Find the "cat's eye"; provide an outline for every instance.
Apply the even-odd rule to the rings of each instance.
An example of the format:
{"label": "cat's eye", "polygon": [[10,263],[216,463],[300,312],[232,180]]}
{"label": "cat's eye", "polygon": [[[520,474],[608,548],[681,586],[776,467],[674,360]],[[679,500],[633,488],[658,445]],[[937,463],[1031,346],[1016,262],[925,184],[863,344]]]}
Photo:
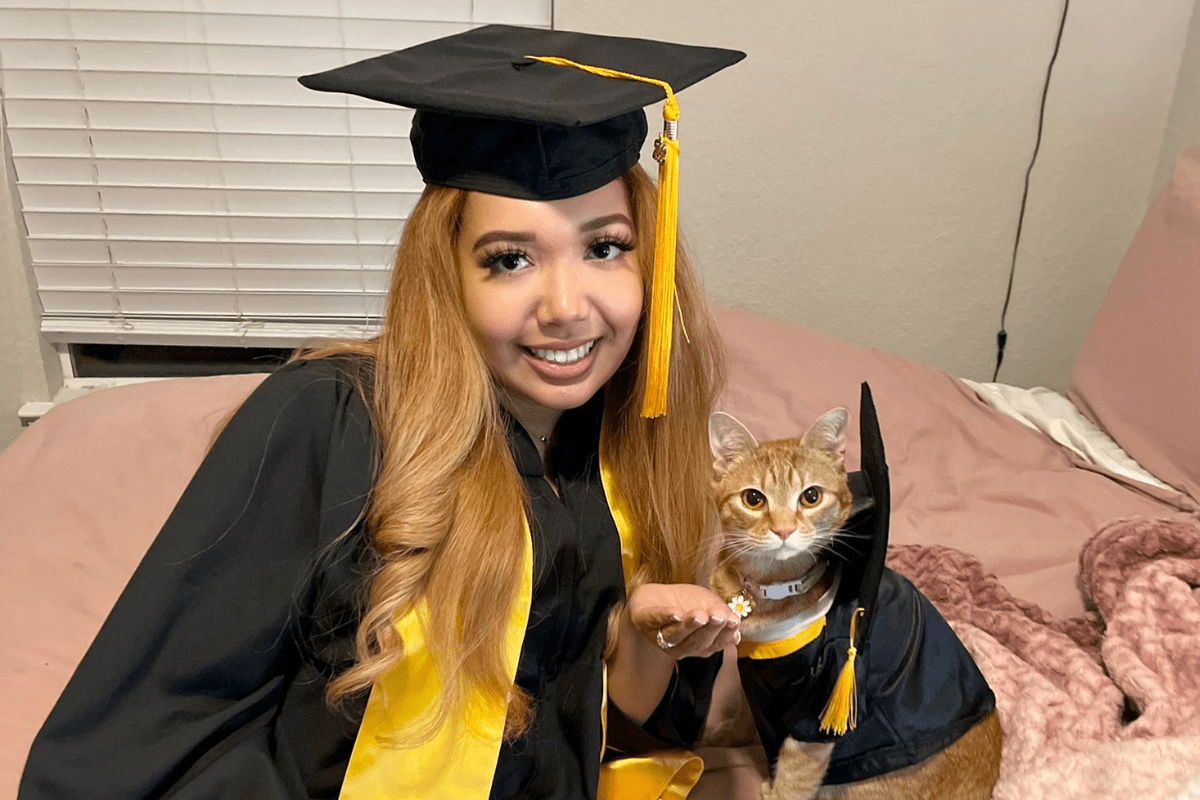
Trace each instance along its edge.
{"label": "cat's eye", "polygon": [[741,498],[744,505],[751,510],[757,510],[763,507],[766,503],[766,497],[761,491],[752,488],[744,490],[741,494]]}
{"label": "cat's eye", "polygon": [[801,493],[800,500],[802,506],[807,507],[813,507],[819,504],[823,497],[823,491],[821,487],[817,486],[810,486]]}

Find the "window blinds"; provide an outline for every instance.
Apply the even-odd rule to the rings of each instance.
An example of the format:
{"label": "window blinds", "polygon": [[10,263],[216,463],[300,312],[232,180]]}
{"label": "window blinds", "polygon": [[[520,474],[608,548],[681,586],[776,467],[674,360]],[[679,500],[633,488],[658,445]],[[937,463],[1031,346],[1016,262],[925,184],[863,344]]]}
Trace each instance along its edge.
{"label": "window blinds", "polygon": [[0,0],[0,90],[46,337],[52,341],[192,343],[292,346],[312,337],[365,335],[377,327],[392,257],[403,222],[423,187],[406,140],[412,112],[361,99],[304,90],[295,77],[492,22],[550,27],[551,0]]}

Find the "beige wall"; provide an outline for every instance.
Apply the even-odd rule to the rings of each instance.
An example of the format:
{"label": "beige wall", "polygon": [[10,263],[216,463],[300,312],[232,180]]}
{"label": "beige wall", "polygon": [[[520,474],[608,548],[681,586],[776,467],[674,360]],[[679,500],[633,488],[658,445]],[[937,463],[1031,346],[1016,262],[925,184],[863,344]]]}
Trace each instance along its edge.
{"label": "beige wall", "polygon": [[[555,27],[736,47],[748,52],[748,60],[682,94],[682,215],[712,300],[803,323],[844,338],[927,361],[967,378],[990,379],[1024,175],[1034,143],[1038,104],[1062,5],[1044,0],[819,3],[808,0],[555,0]],[[1194,0],[1078,0],[1072,4],[1048,102],[1045,136],[1033,180],[1008,322],[1009,346],[1000,379],[1011,383],[1064,388],[1075,353],[1141,218],[1159,159]]]}
{"label": "beige wall", "polygon": [[61,381],[59,363],[51,348],[42,341],[38,332],[36,300],[31,290],[32,282],[27,268],[28,258],[23,239],[23,224],[19,222],[7,140],[3,131],[3,113],[0,109],[0,451],[21,432],[17,412],[24,402],[48,400]]}
{"label": "beige wall", "polygon": [[1160,159],[1153,184],[1151,198],[1155,196],[1168,179],[1174,162],[1180,153],[1190,145],[1200,145],[1200,13],[1194,10],[1182,57],[1178,80],[1175,89],[1174,98],[1167,122]]}
{"label": "beige wall", "polygon": [[[989,380],[1023,177],[1033,143],[1037,106],[1061,6],[1036,0],[987,4],[924,0],[904,4],[702,0],[555,0],[555,25],[565,28],[739,47],[749,53],[747,61],[683,94],[683,222],[714,301],[808,324],[844,338],[924,360],[966,377]],[[1064,387],[1071,362],[1151,196],[1184,146],[1200,139],[1200,15],[1193,15],[1195,0],[1076,0],[1071,11],[1049,98],[1045,138],[1034,176],[1008,326],[1010,342],[1001,381]],[[22,402],[47,398],[59,381],[57,361],[41,341],[7,175],[0,182],[0,448],[17,432],[16,411]]]}

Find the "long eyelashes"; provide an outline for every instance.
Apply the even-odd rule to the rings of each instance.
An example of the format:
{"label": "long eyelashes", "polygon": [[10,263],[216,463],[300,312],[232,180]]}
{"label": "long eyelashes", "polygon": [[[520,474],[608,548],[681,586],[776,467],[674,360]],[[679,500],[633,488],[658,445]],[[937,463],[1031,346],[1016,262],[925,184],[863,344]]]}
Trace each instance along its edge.
{"label": "long eyelashes", "polygon": [[606,234],[592,241],[588,247],[588,253],[594,258],[601,260],[612,260],[634,249],[635,245],[631,238],[612,234]]}
{"label": "long eyelashes", "polygon": [[[529,252],[521,248],[502,243],[486,250],[479,254],[478,261],[480,267],[496,273],[512,273],[531,266],[533,262]],[[625,253],[633,251],[636,246],[632,238],[618,234],[607,233],[597,237],[589,242],[585,251],[585,258],[604,261],[615,260]]]}
{"label": "long eyelashes", "polygon": [[528,254],[523,250],[508,245],[504,245],[494,249],[485,251],[479,255],[479,263],[481,267],[494,272],[507,273],[514,272],[526,267],[531,263]]}

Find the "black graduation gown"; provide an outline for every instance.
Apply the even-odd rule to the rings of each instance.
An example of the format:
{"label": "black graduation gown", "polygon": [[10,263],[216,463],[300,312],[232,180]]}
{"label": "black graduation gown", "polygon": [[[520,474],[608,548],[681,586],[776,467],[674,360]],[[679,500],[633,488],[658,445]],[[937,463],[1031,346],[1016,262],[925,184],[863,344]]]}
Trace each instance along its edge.
{"label": "black graduation gown", "polygon": [[[365,697],[332,711],[322,697],[328,678],[350,663],[365,581],[372,561],[362,518],[376,450],[366,406],[346,375],[352,362],[333,359],[292,363],[267,379],[247,400],[220,436],[135,573],[33,744],[18,796],[24,800],[80,798],[285,799],[337,797],[365,704]],[[594,798],[601,750],[602,657],[608,609],[625,595],[619,542],[598,474],[599,399],[560,421],[555,457],[562,499],[546,484],[537,450],[519,425],[511,424],[510,446],[531,498],[535,572],[533,598],[516,680],[535,700],[535,718],[527,735],[501,748],[491,797]],[[682,671],[645,728],[671,744],[689,744],[699,734],[717,661],[692,659],[698,663]]]}
{"label": "black graduation gown", "polygon": [[824,783],[834,785],[864,780],[923,762],[950,745],[995,709],[995,696],[972,658],[935,606],[904,577],[886,568],[880,581],[875,613],[857,660],[858,725],[841,737],[820,730],[820,716],[847,656],[851,620],[860,602],[858,596],[840,597],[826,616],[826,626],[815,640],[791,654],[766,659],[738,658],[739,670],[763,745],[773,762],[788,735],[801,742],[835,742]]}

